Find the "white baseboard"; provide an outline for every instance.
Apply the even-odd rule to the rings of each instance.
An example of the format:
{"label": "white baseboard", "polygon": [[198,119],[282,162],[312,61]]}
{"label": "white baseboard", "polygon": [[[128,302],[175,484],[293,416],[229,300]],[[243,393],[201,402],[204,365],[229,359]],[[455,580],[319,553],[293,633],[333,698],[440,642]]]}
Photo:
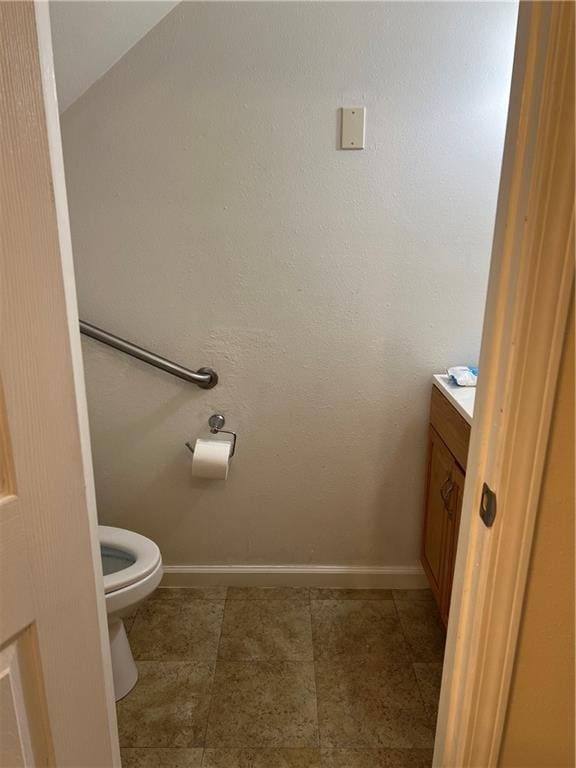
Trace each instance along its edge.
{"label": "white baseboard", "polygon": [[354,588],[417,589],[429,586],[423,571],[419,566],[377,566],[371,567],[326,565],[165,565],[162,586],[192,586],[213,585],[236,586],[289,586]]}

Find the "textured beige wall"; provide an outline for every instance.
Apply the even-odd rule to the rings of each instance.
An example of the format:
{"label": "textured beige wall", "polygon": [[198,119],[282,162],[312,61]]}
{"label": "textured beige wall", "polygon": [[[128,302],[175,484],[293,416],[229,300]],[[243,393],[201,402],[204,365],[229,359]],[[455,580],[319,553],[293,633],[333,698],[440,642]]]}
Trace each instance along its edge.
{"label": "textured beige wall", "polygon": [[[210,364],[222,375],[218,388],[205,393],[89,340],[84,345],[99,511],[102,522],[131,528],[157,540],[168,564],[321,564],[415,566],[418,561],[431,374],[453,364],[475,362],[478,354],[507,107],[517,7],[508,3],[181,3],[63,115],[62,127],[80,310],[85,319],[193,367]],[[192,481],[185,441],[206,434],[207,418],[220,409],[239,434],[238,453],[226,484]],[[338,107],[360,104],[367,105],[367,149],[344,152],[337,149]]]}
{"label": "textured beige wall", "polygon": [[574,464],[574,302],[572,304],[568,335],[566,339],[539,508],[518,650],[500,760],[500,768],[573,768],[575,761],[574,729],[575,725],[574,687],[575,683],[574,580],[575,557],[574,552]]}

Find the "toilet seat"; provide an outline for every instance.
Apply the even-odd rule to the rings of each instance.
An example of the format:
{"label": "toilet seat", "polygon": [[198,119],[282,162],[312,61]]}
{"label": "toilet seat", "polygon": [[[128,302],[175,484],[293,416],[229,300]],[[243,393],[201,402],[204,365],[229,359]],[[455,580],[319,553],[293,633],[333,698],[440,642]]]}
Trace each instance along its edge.
{"label": "toilet seat", "polygon": [[130,564],[103,577],[104,583],[104,590],[106,595],[126,588],[144,579],[157,569],[161,563],[161,555],[158,546],[151,540],[137,533],[114,527],[98,525],[100,545],[113,550],[118,550],[120,557]]}

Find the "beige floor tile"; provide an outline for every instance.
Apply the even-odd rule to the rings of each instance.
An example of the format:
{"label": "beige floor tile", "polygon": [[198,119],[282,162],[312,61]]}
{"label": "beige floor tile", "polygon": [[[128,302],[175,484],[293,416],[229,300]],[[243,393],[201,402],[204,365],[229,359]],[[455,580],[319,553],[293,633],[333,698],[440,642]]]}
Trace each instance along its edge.
{"label": "beige floor tile", "polygon": [[443,667],[442,663],[414,663],[414,669],[424,704],[435,725],[438,711],[438,704],[440,692]]}
{"label": "beige floor tile", "polygon": [[183,588],[177,587],[160,587],[156,589],[148,599],[148,601],[165,601],[169,602],[180,601],[187,602],[199,600],[225,600],[227,588],[224,586],[208,586],[206,587],[187,587]]}
{"label": "beige floor tile", "polygon": [[343,660],[316,662],[316,676],[321,747],[362,747],[421,748],[433,746],[434,734],[420,695],[413,669],[411,664],[393,665],[373,659],[349,657]]}
{"label": "beige floor tile", "polygon": [[432,765],[433,749],[343,749],[327,750],[321,750],[322,762],[322,768],[428,768]]}
{"label": "beige floor tile", "polygon": [[121,751],[122,768],[200,768],[202,764],[203,748],[184,749],[170,748],[123,748]]}
{"label": "beige floor tile", "polygon": [[394,599],[400,601],[434,602],[434,597],[432,591],[429,589],[408,589],[402,590],[394,589],[392,591]]}
{"label": "beige floor tile", "polygon": [[336,658],[344,656],[375,656],[384,657],[392,661],[410,660],[409,649],[400,624],[394,603],[390,600],[315,600],[311,602],[314,653],[316,659]]}
{"label": "beige floor tile", "polygon": [[310,599],[315,600],[392,600],[392,591],[385,589],[351,589],[329,588],[312,588],[310,591]]}
{"label": "beige floor tile", "polygon": [[205,749],[203,768],[321,768],[320,753],[318,749],[245,749]]}
{"label": "beige floor tile", "polygon": [[289,587],[228,587],[227,600],[249,600],[268,599],[309,601],[309,592],[308,588]]}
{"label": "beige floor tile", "polygon": [[214,667],[214,662],[195,661],[191,662],[138,662],[139,680],[134,689],[117,704],[120,745],[124,747],[199,747],[204,745]]}
{"label": "beige floor tile", "polygon": [[216,669],[206,743],[209,747],[318,747],[318,734],[313,663],[307,662],[234,662],[218,661]]}
{"label": "beige floor tile", "polygon": [[226,603],[218,656],[221,659],[236,660],[264,659],[313,660],[310,603],[296,600],[231,600]]}
{"label": "beige floor tile", "polygon": [[412,659],[419,662],[442,662],[444,653],[445,637],[445,632],[435,603],[420,601],[396,601],[396,605],[403,631],[410,646]]}
{"label": "beige floor tile", "polygon": [[140,608],[130,634],[130,642],[134,658],[140,660],[174,661],[192,659],[214,659],[217,653],[224,609],[224,601],[197,600],[189,602],[176,601],[151,601]]}

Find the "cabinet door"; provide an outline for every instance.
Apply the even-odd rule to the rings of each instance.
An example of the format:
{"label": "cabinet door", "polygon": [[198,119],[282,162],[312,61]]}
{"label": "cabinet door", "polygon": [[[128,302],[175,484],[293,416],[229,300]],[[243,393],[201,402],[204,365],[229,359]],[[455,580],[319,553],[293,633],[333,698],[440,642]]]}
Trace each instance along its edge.
{"label": "cabinet door", "polygon": [[445,557],[448,514],[445,505],[446,492],[450,485],[455,464],[453,457],[432,426],[430,429],[426,503],[421,560],[440,608],[442,604],[443,587],[445,579],[446,566]]}
{"label": "cabinet door", "polygon": [[451,596],[461,513],[464,488],[465,476],[458,465],[454,464],[451,476],[451,483],[447,486],[445,494],[446,501],[445,505],[447,516],[445,538],[445,569],[442,581],[440,609],[443,621],[447,625]]}

